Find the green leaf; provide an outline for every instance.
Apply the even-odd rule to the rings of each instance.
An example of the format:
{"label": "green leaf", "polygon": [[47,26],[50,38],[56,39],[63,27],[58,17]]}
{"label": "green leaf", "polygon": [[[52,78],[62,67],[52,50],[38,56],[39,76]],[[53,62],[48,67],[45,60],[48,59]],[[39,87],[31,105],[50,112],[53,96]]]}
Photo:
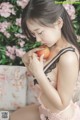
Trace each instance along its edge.
{"label": "green leaf", "polygon": [[36,42],[34,43],[28,42],[24,47],[23,49],[26,51],[28,51],[34,48],[38,47],[42,45],[41,42]]}

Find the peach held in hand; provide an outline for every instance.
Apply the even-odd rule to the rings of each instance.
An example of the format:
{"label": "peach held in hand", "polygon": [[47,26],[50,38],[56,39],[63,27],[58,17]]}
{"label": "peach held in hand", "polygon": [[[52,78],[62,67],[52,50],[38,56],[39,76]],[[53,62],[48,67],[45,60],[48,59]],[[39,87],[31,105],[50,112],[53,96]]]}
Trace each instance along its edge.
{"label": "peach held in hand", "polygon": [[50,53],[50,49],[46,46],[41,46],[39,47],[44,49],[40,50],[36,51],[36,52],[39,58],[43,53],[44,55],[44,59],[47,59],[49,57]]}

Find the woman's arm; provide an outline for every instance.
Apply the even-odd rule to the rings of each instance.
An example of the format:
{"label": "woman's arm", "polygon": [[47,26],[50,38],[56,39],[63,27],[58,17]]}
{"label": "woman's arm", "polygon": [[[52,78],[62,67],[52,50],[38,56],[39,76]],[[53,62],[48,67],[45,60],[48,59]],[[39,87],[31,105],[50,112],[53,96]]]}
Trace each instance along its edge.
{"label": "woman's arm", "polygon": [[37,80],[44,93],[46,96],[46,97],[51,104],[57,109],[61,110],[65,108],[69,103],[72,97],[73,93],[77,78],[78,74],[78,70],[79,66],[78,60],[76,54],[74,52],[70,52],[70,51],[66,53],[61,56],[59,61],[58,68],[57,86],[57,90],[50,84],[46,76],[43,71],[40,71],[40,74],[37,74],[36,77]]}

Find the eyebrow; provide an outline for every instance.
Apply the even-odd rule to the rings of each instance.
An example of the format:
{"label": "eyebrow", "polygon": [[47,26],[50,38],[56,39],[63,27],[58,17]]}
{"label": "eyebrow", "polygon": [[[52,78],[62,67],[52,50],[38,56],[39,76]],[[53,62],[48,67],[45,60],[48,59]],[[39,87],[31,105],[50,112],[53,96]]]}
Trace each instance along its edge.
{"label": "eyebrow", "polygon": [[[38,28],[36,29],[32,30],[35,31],[39,30],[39,28]],[[31,34],[35,34],[34,33],[29,30]]]}
{"label": "eyebrow", "polygon": [[32,30],[35,31],[39,30],[39,28],[38,28],[36,29]]}

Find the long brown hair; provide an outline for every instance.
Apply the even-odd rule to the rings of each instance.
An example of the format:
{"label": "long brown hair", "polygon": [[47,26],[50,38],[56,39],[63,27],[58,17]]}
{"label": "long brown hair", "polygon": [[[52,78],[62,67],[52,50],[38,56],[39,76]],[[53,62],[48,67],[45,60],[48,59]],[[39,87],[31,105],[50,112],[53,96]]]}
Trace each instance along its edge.
{"label": "long brown hair", "polygon": [[73,28],[73,25],[71,20],[67,12],[63,6],[64,5],[58,4],[56,4],[55,1],[51,0],[30,0],[28,4],[24,9],[22,15],[21,25],[22,27],[23,33],[26,34],[27,38],[30,40],[35,41],[35,39],[32,35],[27,26],[26,21],[29,20],[33,20],[40,23],[41,24],[47,26],[54,23],[55,21],[56,23],[56,21],[60,16],[63,20],[63,22],[62,33],[66,40],[71,43],[78,48],[78,50],[80,49],[77,42],[77,38]]}

